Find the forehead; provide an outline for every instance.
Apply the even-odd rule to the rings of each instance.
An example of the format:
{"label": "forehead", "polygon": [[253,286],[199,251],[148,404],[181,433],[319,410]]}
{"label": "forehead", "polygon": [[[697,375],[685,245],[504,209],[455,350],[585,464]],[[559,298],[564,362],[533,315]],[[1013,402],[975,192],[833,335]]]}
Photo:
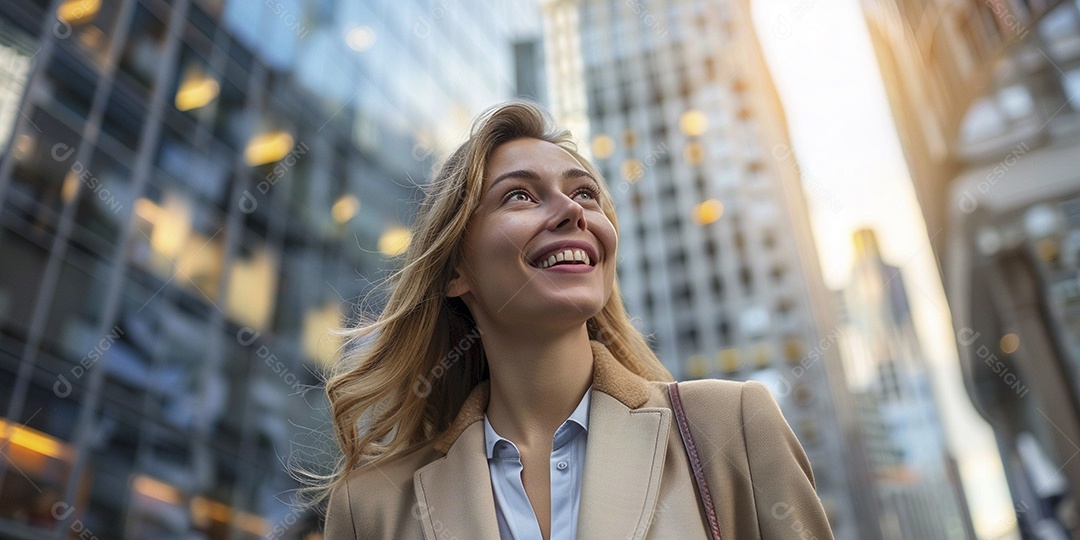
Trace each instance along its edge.
{"label": "forehead", "polygon": [[519,138],[502,144],[493,151],[487,163],[485,178],[485,183],[489,183],[502,173],[514,170],[528,170],[543,174],[561,175],[565,170],[573,168],[582,168],[581,164],[567,151],[554,143],[532,138]]}

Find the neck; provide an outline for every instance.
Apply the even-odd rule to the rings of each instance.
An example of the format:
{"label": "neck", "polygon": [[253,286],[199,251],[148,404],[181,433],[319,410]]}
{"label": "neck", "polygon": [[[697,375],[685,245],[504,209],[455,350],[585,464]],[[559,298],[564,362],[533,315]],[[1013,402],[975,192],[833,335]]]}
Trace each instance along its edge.
{"label": "neck", "polygon": [[490,373],[490,398],[487,410],[488,418],[496,431],[520,447],[549,448],[556,430],[572,413],[592,383],[593,356],[585,324],[567,333],[539,336],[534,334],[522,339],[522,333],[484,332],[483,345]]}

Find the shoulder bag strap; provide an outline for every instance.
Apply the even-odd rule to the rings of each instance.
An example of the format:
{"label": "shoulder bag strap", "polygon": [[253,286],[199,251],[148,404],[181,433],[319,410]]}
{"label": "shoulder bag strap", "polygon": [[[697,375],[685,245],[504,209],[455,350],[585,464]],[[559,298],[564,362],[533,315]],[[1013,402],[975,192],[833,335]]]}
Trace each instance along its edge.
{"label": "shoulder bag strap", "polygon": [[708,519],[712,540],[721,540],[720,530],[716,513],[700,459],[680,397],[678,382],[668,383],[668,391],[673,410],[675,414],[681,437],[688,456],[701,499]]}

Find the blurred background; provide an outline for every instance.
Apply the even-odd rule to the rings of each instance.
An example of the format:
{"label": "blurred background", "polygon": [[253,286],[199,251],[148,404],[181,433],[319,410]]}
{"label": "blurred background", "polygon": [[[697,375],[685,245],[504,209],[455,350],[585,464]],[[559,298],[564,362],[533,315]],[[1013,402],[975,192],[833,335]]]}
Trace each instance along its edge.
{"label": "blurred background", "polygon": [[758,379],[769,386],[810,458],[836,539],[1068,539],[1080,531],[1080,234],[1080,1],[1036,0],[511,0],[482,4],[452,0],[0,0],[0,538],[321,538],[319,512],[295,506],[290,466],[326,471],[334,460],[320,375],[335,359],[334,329],[379,304],[360,302],[399,262],[422,188],[480,111],[507,98],[526,97],[546,105],[608,178],[621,222],[619,273],[626,304],[661,359],[678,378]]}

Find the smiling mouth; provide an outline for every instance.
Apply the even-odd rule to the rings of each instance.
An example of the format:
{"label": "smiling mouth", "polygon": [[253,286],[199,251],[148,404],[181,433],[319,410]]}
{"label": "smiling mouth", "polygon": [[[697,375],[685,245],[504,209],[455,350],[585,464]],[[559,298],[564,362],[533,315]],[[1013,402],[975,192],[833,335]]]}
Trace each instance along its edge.
{"label": "smiling mouth", "polygon": [[540,269],[545,269],[553,266],[568,265],[578,265],[593,266],[593,263],[583,249],[566,249],[553,254],[546,258],[535,262],[533,266]]}

